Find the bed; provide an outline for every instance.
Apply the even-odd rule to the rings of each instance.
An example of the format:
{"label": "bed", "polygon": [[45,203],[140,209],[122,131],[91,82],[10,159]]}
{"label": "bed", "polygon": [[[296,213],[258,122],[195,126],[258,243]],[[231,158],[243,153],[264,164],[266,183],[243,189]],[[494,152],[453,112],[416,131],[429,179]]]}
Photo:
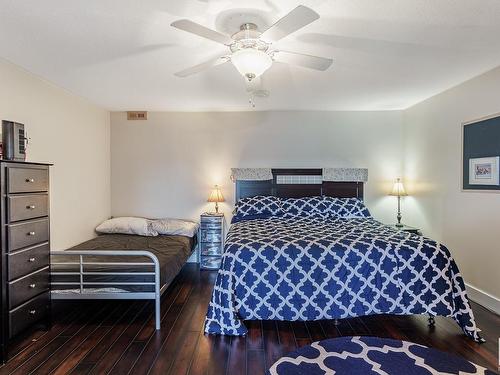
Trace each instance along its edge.
{"label": "bed", "polygon": [[124,234],[102,234],[95,238],[64,251],[51,251],[51,291],[52,299],[150,299],[155,300],[155,323],[156,329],[160,329],[160,298],[162,294],[184,265],[196,246],[197,242],[196,237],[191,237],[172,235],[160,235],[152,237]]}
{"label": "bed", "polygon": [[[452,257],[446,247],[427,238],[398,230],[382,224],[371,217],[348,219],[297,216],[261,218],[241,221],[232,225],[227,236],[221,269],[219,271],[205,321],[205,332],[210,334],[245,335],[247,331],[243,320],[304,320],[337,319],[374,314],[426,314],[453,318],[467,336],[478,342],[483,341],[478,332],[466,293],[464,282]],[[309,180],[317,183],[296,183],[293,178],[279,178],[280,175],[320,175],[322,170],[274,170],[272,181],[236,181],[237,201],[244,197],[267,194],[282,197],[327,196],[363,198],[363,182]]]}

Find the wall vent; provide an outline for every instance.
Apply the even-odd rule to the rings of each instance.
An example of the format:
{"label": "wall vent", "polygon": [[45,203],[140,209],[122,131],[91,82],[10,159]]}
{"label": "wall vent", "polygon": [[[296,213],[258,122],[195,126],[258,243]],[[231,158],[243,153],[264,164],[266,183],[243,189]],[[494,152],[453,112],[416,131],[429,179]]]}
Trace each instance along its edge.
{"label": "wall vent", "polygon": [[147,120],[147,111],[128,111],[127,114],[127,120]]}

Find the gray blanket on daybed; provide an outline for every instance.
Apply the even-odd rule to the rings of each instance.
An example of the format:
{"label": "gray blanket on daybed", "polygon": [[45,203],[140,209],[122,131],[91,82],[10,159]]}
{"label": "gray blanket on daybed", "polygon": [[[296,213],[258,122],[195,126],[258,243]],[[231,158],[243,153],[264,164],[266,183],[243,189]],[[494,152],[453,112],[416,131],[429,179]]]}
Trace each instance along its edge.
{"label": "gray blanket on daybed", "polygon": [[[161,286],[170,284],[186,262],[196,245],[196,238],[171,235],[160,235],[156,237],[148,237],[135,235],[115,234],[105,234],[66,250],[70,252],[76,250],[118,250],[122,251],[139,250],[145,250],[150,252],[158,258],[160,265],[160,280]],[[86,275],[85,281],[100,282],[153,282],[155,277],[146,275],[141,276],[119,275]],[[126,265],[85,265],[85,272],[125,272],[129,271],[140,272],[153,272],[154,268],[150,266],[131,266]],[[149,258],[141,256],[85,256],[84,262],[120,262],[135,263],[152,262]],[[68,264],[61,265],[56,263],[78,262],[78,256],[61,256],[51,255],[52,271],[61,272],[79,272],[79,266]],[[52,283],[64,281],[79,281],[79,275],[53,275]],[[129,291],[154,291],[154,286],[120,286],[117,288]],[[68,285],[64,286],[52,284],[52,290],[74,289],[79,287]],[[107,284],[91,286],[95,288],[110,288]]]}

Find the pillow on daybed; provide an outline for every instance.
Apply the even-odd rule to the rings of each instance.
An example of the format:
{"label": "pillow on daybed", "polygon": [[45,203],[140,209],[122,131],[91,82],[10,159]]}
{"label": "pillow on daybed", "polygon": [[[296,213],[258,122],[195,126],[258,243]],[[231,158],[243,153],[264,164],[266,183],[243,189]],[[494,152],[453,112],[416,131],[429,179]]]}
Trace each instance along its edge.
{"label": "pillow on daybed", "polygon": [[96,228],[96,232],[100,233],[111,234],[129,234],[145,236],[156,236],[159,234],[152,227],[152,221],[148,219],[144,218],[136,217],[117,217],[105,221]]}
{"label": "pillow on daybed", "polygon": [[235,206],[235,215],[233,216],[232,223],[244,220],[253,219],[268,218],[274,216],[278,216],[282,215],[280,199],[274,196],[257,196],[240,199]]}
{"label": "pillow on daybed", "polygon": [[199,225],[198,223],[191,221],[178,219],[166,218],[161,219],[156,219],[152,221],[152,229],[161,235],[178,235],[182,236],[193,237],[197,232]]}

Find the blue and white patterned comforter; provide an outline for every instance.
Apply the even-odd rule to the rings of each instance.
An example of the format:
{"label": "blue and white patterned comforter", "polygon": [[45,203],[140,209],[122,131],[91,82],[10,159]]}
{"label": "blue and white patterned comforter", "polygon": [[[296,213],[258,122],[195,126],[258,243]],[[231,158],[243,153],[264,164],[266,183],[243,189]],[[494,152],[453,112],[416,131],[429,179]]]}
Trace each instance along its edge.
{"label": "blue and white patterned comforter", "polygon": [[322,219],[310,217],[256,219],[233,224],[228,234],[221,268],[218,274],[205,322],[205,332],[211,334],[244,335],[248,332],[242,320],[314,320],[353,317],[374,314],[425,314],[453,317],[466,334],[477,341],[481,341],[467,297],[464,282],[453,259],[446,247],[427,238],[401,231],[397,231],[372,219]]}

